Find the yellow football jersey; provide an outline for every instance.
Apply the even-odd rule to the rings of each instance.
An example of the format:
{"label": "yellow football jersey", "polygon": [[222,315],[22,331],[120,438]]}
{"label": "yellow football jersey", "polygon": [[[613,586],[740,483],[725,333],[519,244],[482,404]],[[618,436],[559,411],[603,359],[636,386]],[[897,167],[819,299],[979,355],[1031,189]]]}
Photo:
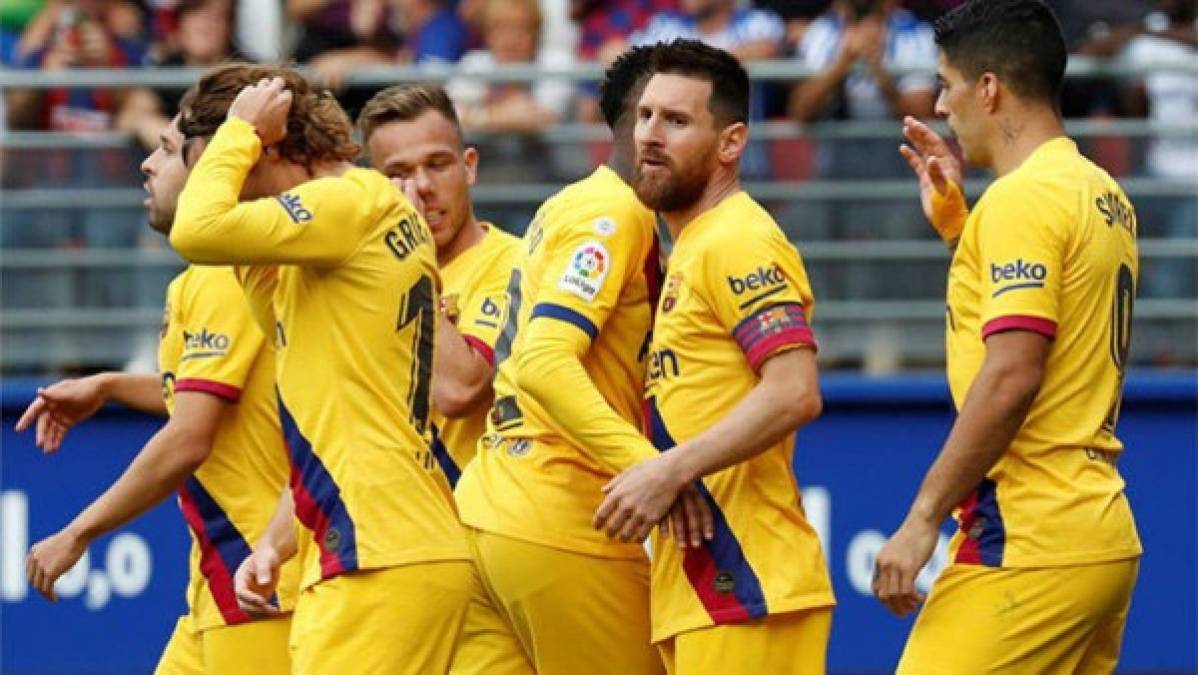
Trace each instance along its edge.
{"label": "yellow football jersey", "polygon": [[1115,434],[1128,351],[1138,266],[1135,213],[1123,190],[1107,173],[1082,156],[1069,138],[1059,138],[1041,145],[1020,167],[992,183],[970,214],[949,271],[947,329],[948,380],[959,410],[985,358],[985,337],[1006,330],[1030,330],[1053,339],[1040,391],[1010,447],[956,514],[961,527],[950,548],[955,562],[1007,567],[1036,567],[1116,560],[1140,555],[1141,547],[1116,463],[1123,446]]}
{"label": "yellow football jersey", "polygon": [[[758,384],[760,364],[783,350],[816,347],[809,321],[814,302],[802,260],[769,214],[745,192],[730,196],[688,224],[675,241],[655,319],[645,393],[646,427],[657,448],[663,451],[696,436],[727,415]],[[805,518],[793,469],[794,433],[759,455],[701,479],[699,484],[715,519],[714,538],[701,548],[680,551],[671,540],[655,539],[652,578],[653,640],[658,641],[687,630],[834,604],[831,586],[817,534]]]}
{"label": "yellow football jersey", "polygon": [[319,550],[303,573],[304,586],[342,573],[426,561],[466,559],[468,551],[448,493],[429,448],[432,356],[440,284],[431,235],[422,219],[381,173],[356,167],[339,176],[311,180],[280,196],[238,203],[242,183],[262,150],[252,126],[235,118],[224,123],[210,141],[182,192],[170,242],[183,256],[197,263],[266,266],[243,273],[252,303],[272,302],[254,311],[259,318],[274,316],[279,415],[292,463],[291,484],[298,516]]}
{"label": "yellow football jersey", "polygon": [[[630,459],[654,457],[654,448],[640,435],[643,362],[651,320],[650,285],[646,275],[646,260],[656,270],[654,215],[639,202],[630,186],[608,167],[600,167],[590,176],[563,189],[540,207],[524,238],[524,254],[509,283],[510,311],[496,350],[495,403],[476,457],[464,472],[455,492],[462,521],[476,529],[587,554],[624,558],[645,556],[640,545],[612,542],[591,526],[592,515],[602,501],[601,488],[620,470],[602,458],[621,451]],[[602,398],[588,412],[593,418],[559,422],[521,391],[520,378],[552,377],[551,373],[517,372],[522,351],[542,345],[544,336],[560,332],[590,338],[581,364]],[[501,436],[513,441],[498,451],[494,439]],[[605,418],[597,408],[604,405],[615,414]],[[580,396],[576,391],[562,391],[561,396]]]}
{"label": "yellow football jersey", "polygon": [[[281,492],[287,484],[289,466],[279,424],[274,389],[274,354],[252,317],[240,287],[231,268],[190,266],[174,279],[168,289],[158,356],[165,404],[173,415],[175,392],[203,392],[231,402],[218,427],[210,456],[180,489],[179,502],[193,538],[190,557],[190,578],[187,595],[195,630],[250,621],[250,617],[238,607],[231,578],[273,516]],[[299,581],[299,562],[283,566],[277,599],[282,610],[293,608]]]}
{"label": "yellow football jersey", "polygon": [[[494,366],[494,350],[507,309],[506,287],[521,250],[520,240],[488,223],[481,223],[487,233],[479,243],[460,254],[440,269],[444,287],[441,299],[442,310],[470,345]],[[478,441],[485,433],[487,411],[483,411],[466,418],[451,419],[439,414],[434,405],[432,417],[436,434],[431,448],[451,486],[456,486],[463,467],[474,457]]]}

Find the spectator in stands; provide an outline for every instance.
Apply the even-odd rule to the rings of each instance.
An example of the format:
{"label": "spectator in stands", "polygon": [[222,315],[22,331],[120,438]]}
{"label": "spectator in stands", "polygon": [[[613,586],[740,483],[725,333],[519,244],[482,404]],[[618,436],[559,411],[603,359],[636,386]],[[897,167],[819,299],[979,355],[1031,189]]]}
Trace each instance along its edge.
{"label": "spectator in stands", "polygon": [[433,62],[456,63],[467,50],[468,32],[465,24],[458,16],[449,0],[397,0],[404,38],[404,44],[397,60],[419,64]]}
{"label": "spectator in stands", "polygon": [[832,0],[756,0],[752,3],[756,7],[774,12],[783,20],[786,29],[782,56],[793,55],[797,50],[799,44],[814,19],[825,12],[829,6]]}
{"label": "spectator in stands", "polygon": [[785,35],[785,28],[780,18],[772,12],[758,9],[739,9],[736,0],[681,0],[681,12],[662,12],[655,16],[643,30],[635,32],[631,40],[634,45],[642,45],[673,41],[680,38],[695,39],[730,52],[742,61],[772,59],[779,55]]}
{"label": "spectator in stands", "polygon": [[457,107],[464,128],[476,131],[530,133],[543,131],[563,119],[567,114],[573,91],[571,83],[567,80],[549,77],[538,80],[531,87],[522,83],[488,82],[469,74],[491,72],[497,65],[534,64],[549,69],[566,67],[572,64],[568,56],[553,62],[537,50],[542,18],[536,0],[489,0],[483,9],[484,48],[468,52],[460,62],[461,76],[449,82],[447,88]]}
{"label": "spectator in stands", "polygon": [[[49,3],[30,23],[15,49],[15,65],[20,68],[54,71],[72,68],[116,68],[142,65],[145,54],[145,46],[127,36],[137,33],[136,21],[140,15],[126,3],[100,0],[61,1]],[[58,89],[41,92],[34,91],[16,92],[9,98],[10,116],[17,126],[28,126],[75,132],[111,130],[123,93],[115,90]]]}
{"label": "spectator in stands", "polygon": [[[181,0],[175,10],[176,27],[169,42],[169,52],[151,59],[150,64],[160,67],[188,67],[201,68],[215,65],[227,60],[245,60],[233,45],[233,0]],[[182,88],[154,90],[139,88],[130,92],[117,118],[117,128],[135,135],[147,150],[159,144],[159,135],[177,111],[177,102],[183,92]]]}
{"label": "spectator in stands", "polygon": [[582,28],[577,53],[581,59],[607,64],[628,49],[630,36],[645,28],[656,15],[677,10],[679,0],[570,0],[570,17]]}
{"label": "spectator in stands", "polygon": [[[938,58],[932,28],[899,6],[898,0],[836,0],[828,11],[812,23],[800,44],[798,60],[817,74],[797,84],[791,92],[791,117],[802,123],[832,119],[888,122],[909,115],[926,119],[932,116],[936,90],[934,72]],[[803,228],[799,236],[857,240],[924,237],[919,211],[908,200],[884,201],[867,199],[834,202],[822,201],[792,206],[791,226]],[[896,179],[909,170],[890,137],[825,139],[816,146],[815,171],[820,178],[836,180]],[[835,293],[851,298],[899,298],[927,294],[927,281],[915,266],[880,275],[877,266],[849,262],[836,270],[840,277],[823,280]],[[894,75],[889,70],[895,67],[917,67],[927,69],[922,73]],[[885,330],[869,332],[873,335],[885,335]]]}
{"label": "spectator in stands", "polygon": [[[772,59],[779,56],[784,44],[785,26],[777,15],[770,11],[748,8],[738,8],[736,0],[680,0],[680,12],[665,12],[657,14],[644,29],[633,34],[631,41],[635,46],[667,42],[682,38],[697,40],[730,52],[743,62]],[[767,144],[751,141],[742,156],[741,171],[745,178],[763,178],[771,172]],[[763,120],[770,105],[766,99],[766,88],[759,83],[753,86],[750,102],[750,119]]]}
{"label": "spectator in stands", "polygon": [[[478,166],[479,183],[529,182],[565,179],[563,149],[544,142],[538,135],[568,117],[574,91],[572,81],[563,78],[543,77],[531,84],[516,82],[491,82],[471,75],[487,73],[502,65],[533,64],[545,69],[558,69],[572,65],[571,53],[556,50],[548,52],[537,49],[543,20],[537,0],[487,0],[482,11],[483,38],[484,48],[468,52],[460,62],[460,75],[447,83],[446,89],[455,103],[462,126],[469,132],[485,134],[477,143],[481,156],[488,158]],[[491,209],[486,216],[510,231],[520,233],[527,223],[532,211],[521,209]]]}
{"label": "spectator in stands", "polygon": [[[365,66],[404,63],[456,63],[465,51],[469,36],[465,25],[453,9],[451,0],[354,0],[351,10],[351,19],[365,27],[382,21],[382,27],[376,27],[376,36],[358,45],[341,48],[315,56],[310,63],[324,84],[335,91],[343,90],[346,76],[353,70]],[[363,103],[364,92],[356,92],[341,102],[351,111]]]}
{"label": "spectator in stands", "polygon": [[301,63],[313,62],[317,57],[347,51],[373,51],[386,59],[398,45],[399,36],[390,26],[388,9],[386,0],[287,0],[287,16],[301,25],[302,34],[294,52],[294,58]]}
{"label": "spectator in stands", "polygon": [[[113,68],[141,66],[145,52],[144,44],[129,37],[141,34],[141,14],[131,3],[99,0],[51,1],[27,27],[15,54],[19,67],[49,71],[73,68]],[[4,225],[1,245],[6,248],[131,248],[136,244],[143,220],[140,208],[116,209],[44,209],[24,211],[18,221]],[[43,91],[16,92],[9,98],[11,118],[32,127],[75,133],[111,131],[128,92],[116,89],[52,89]],[[26,158],[12,187],[53,187],[57,189],[90,189],[127,186],[127,177],[136,173],[137,160],[125,150],[108,149],[100,150],[48,150]],[[16,306],[86,306],[131,307],[137,296],[135,273],[129,270],[109,271],[87,270],[74,275],[60,275],[50,283],[19,284],[4,289],[4,299]]]}
{"label": "spectator in stands", "polygon": [[820,72],[795,86],[791,100],[791,114],[802,123],[830,117],[857,119],[899,119],[905,115],[927,117],[931,115],[935,96],[935,80],[930,73],[894,76],[888,71],[895,66],[935,68],[936,52],[931,26],[898,7],[897,0],[836,0],[832,9],[811,25],[799,47],[801,63]]}
{"label": "spectator in stands", "polygon": [[[1137,200],[1141,237],[1198,238],[1198,195],[1193,190],[1198,183],[1198,139],[1192,134],[1157,137],[1148,146],[1145,158],[1146,173],[1150,176],[1190,187],[1190,195],[1184,196]],[[1193,63],[1198,61],[1198,12],[1194,0],[1157,0],[1157,10],[1138,23],[1137,34],[1122,51],[1119,58],[1128,63],[1144,66],[1155,63]],[[1163,124],[1184,124],[1198,119],[1198,75],[1162,69],[1148,72],[1134,83],[1131,111]],[[1156,260],[1143,270],[1143,291],[1146,296],[1181,298],[1193,298],[1197,291],[1194,259]]]}

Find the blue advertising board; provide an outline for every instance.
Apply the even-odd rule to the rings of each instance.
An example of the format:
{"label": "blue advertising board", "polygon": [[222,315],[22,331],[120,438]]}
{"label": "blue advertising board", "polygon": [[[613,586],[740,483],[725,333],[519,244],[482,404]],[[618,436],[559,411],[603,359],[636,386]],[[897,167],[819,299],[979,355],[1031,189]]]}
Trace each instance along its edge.
{"label": "blue advertising board", "polygon": [[[188,539],[173,499],[92,545],[85,559],[59,583],[59,603],[52,605],[30,590],[23,575],[28,546],[58,529],[116,478],[161,421],[110,409],[70,434],[60,454],[46,457],[34,448],[32,434],[14,434],[11,426],[33,390],[27,383],[5,383],[0,461],[0,671],[6,673],[126,673],[151,671],[177,617],[183,612]],[[942,377],[909,377],[888,379],[832,376],[824,378],[825,414],[799,435],[795,462],[808,512],[825,543],[838,600],[829,655],[831,673],[892,672],[912,621],[892,618],[868,593],[874,554],[903,516],[921,478],[943,441],[953,418]],[[1129,380],[1119,432],[1129,448],[1120,465],[1146,550],[1126,634],[1120,673],[1198,673],[1198,502],[1198,374],[1136,376]],[[945,561],[942,545],[920,581],[926,588]]]}

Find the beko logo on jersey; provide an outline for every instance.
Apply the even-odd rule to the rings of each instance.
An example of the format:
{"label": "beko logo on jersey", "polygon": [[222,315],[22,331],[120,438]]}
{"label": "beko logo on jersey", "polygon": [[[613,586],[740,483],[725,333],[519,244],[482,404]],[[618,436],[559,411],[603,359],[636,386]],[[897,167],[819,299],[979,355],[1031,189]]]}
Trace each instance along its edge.
{"label": "beko logo on jersey", "polygon": [[206,328],[202,328],[199,332],[192,333],[185,330],[183,333],[184,341],[184,347],[186,351],[223,352],[229,348],[231,341],[228,335],[210,332]]}
{"label": "beko logo on jersey", "polygon": [[761,266],[755,271],[743,277],[728,276],[727,281],[733,293],[739,295],[747,292],[785,284],[786,280],[780,267],[776,264],[768,268]]}
{"label": "beko logo on jersey", "polygon": [[1043,264],[1025,261],[1020,259],[1000,265],[991,263],[990,267],[991,279],[993,283],[998,284],[1009,282],[1017,282],[996,291],[992,296],[995,297],[1008,291],[1027,288],[1039,288],[1044,286],[1044,282],[1047,276],[1047,268]]}
{"label": "beko logo on jersey", "polygon": [[284,193],[276,198],[293,221],[297,224],[309,222],[313,219],[313,214],[301,202],[299,196],[289,193]]}

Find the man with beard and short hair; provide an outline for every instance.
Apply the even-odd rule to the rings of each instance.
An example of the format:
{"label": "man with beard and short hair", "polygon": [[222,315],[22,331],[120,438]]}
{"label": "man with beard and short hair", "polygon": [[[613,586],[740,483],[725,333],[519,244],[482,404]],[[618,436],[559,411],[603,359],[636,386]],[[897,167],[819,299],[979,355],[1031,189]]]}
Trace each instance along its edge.
{"label": "man with beard and short hair", "polygon": [[653,635],[671,672],[680,675],[718,672],[823,673],[834,599],[818,536],[804,515],[793,471],[794,432],[821,414],[814,336],[808,323],[814,302],[800,257],[769,214],[741,189],[738,165],[748,139],[749,80],[741,64],[727,52],[692,41],[678,41],[659,48],[637,109],[635,190],[640,199],[663,217],[675,241],[655,318],[645,392],[646,426],[660,454],[626,470],[604,487],[607,497],[594,516],[595,526],[619,541],[642,541],[684,490],[696,485],[713,514],[714,535],[700,546],[682,550],[657,537],[653,562]]}
{"label": "man with beard and short hair", "polygon": [[371,167],[383,173],[416,198],[432,233],[443,283],[432,385],[434,437],[431,450],[453,488],[462,470],[474,456],[477,443],[485,431],[486,412],[491,406],[496,345],[507,308],[506,287],[520,250],[519,240],[493,225],[475,218],[470,192],[480,157],[475,148],[466,146],[454,107],[444,89],[436,85],[413,84],[388,88],[376,94],[364,107],[357,121]]}
{"label": "man with beard and short hair", "polygon": [[[640,543],[612,542],[589,526],[591,515],[602,499],[601,487],[619,472],[658,453],[640,432],[643,365],[658,271],[653,215],[637,199],[627,181],[632,177],[634,106],[647,75],[652,48],[636,48],[619,57],[604,76],[601,107],[614,136],[612,157],[590,176],[563,189],[541,206],[524,239],[525,252],[509,283],[511,306],[496,353],[495,403],[476,457],[464,472],[455,495],[473,550],[478,577],[465,640],[455,660],[453,674],[646,675],[663,673],[661,661],[650,644],[649,565]],[[697,494],[690,490],[684,498],[697,510]]]}
{"label": "man with beard and short hair", "polygon": [[[189,612],[180,618],[155,671],[159,675],[287,674],[290,670],[288,638],[299,581],[299,560],[284,566],[272,612],[255,618],[238,606],[232,582],[233,573],[268,526],[289,472],[274,393],[274,352],[253,317],[232,268],[191,265],[178,275],[168,287],[159,351],[160,376],[112,372],[57,383],[42,390],[16,426],[19,432],[37,421],[37,443],[46,453],[57,452],[68,429],[89,418],[110,400],[150,414],[169,415],[167,423],[145,445],[125,473],[66,528],[31,548],[27,570],[34,586],[53,601],[53,583],[78,560],[92,540],[149,510],[175,490],[192,539],[187,597]],[[146,203],[151,227],[164,235],[170,234],[179,195],[199,154],[186,143],[175,118],[161,133],[158,148],[141,164],[149,194]]]}

